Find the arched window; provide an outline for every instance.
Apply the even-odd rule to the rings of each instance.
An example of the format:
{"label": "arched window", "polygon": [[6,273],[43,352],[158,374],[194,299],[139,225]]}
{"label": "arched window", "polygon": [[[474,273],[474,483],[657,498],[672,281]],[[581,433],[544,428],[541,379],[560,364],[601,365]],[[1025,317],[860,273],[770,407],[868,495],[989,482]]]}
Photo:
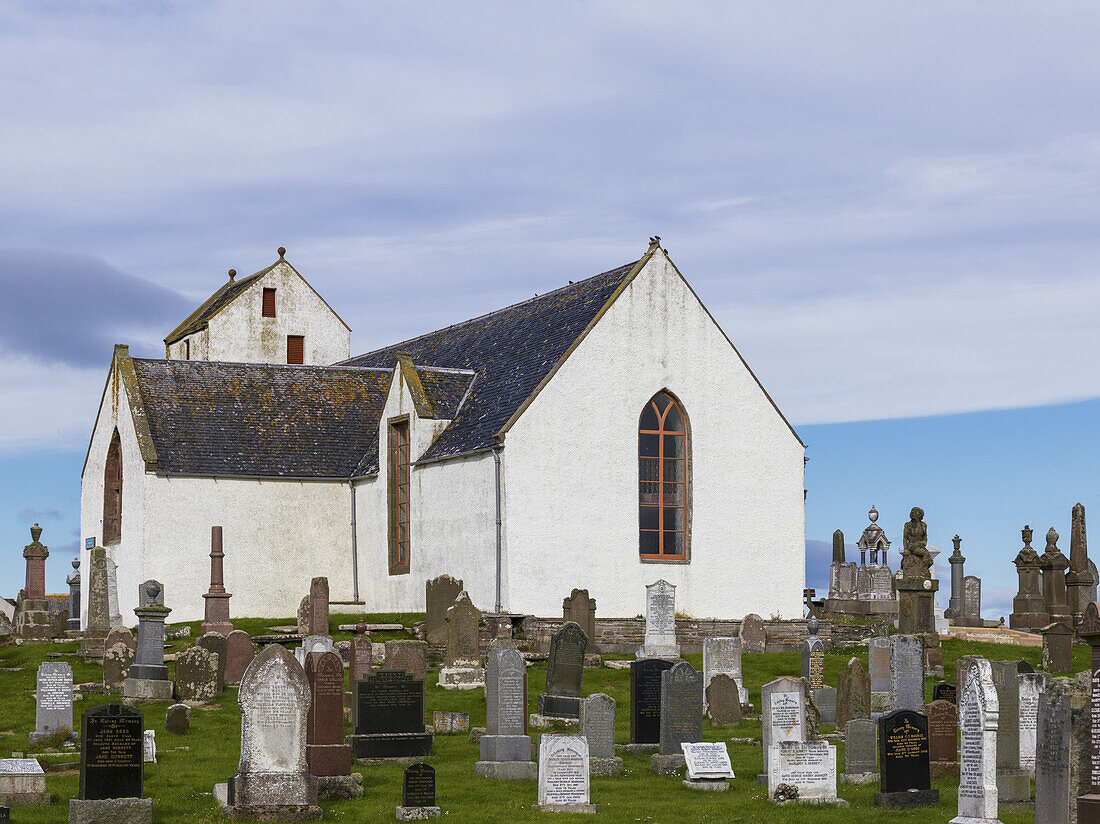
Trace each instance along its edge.
{"label": "arched window", "polygon": [[687,560],[689,547],[690,485],[690,437],[687,419],[681,404],[667,390],[656,394],[645,406],[640,417],[639,430],[639,502],[640,558],[653,560]]}
{"label": "arched window", "polygon": [[108,450],[104,476],[103,539],[104,546],[119,543],[121,538],[122,508],[122,462],[120,437],[116,428]]}

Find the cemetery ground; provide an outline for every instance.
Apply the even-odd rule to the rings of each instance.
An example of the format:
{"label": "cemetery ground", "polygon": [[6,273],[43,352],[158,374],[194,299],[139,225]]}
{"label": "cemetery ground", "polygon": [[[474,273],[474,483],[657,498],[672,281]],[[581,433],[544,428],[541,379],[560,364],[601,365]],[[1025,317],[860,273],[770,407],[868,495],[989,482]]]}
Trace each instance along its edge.
{"label": "cemetery ground", "polygon": [[[591,801],[602,806],[598,820],[660,824],[667,822],[812,822],[816,824],[879,822],[888,815],[902,817],[907,824],[943,824],[956,814],[957,779],[933,779],[941,797],[940,806],[890,813],[872,806],[877,784],[857,787],[838,783],[838,795],[851,806],[794,804],[777,806],[766,799],[766,786],[755,781],[762,768],[761,727],[758,715],[735,726],[716,727],[704,718],[704,741],[726,741],[736,777],[726,793],[699,792],[681,786],[682,776],[657,776],[649,770],[650,755],[623,752],[624,776],[591,779]],[[188,733],[179,737],[163,728],[168,701],[142,706],[146,729],[156,730],[158,763],[145,765],[145,796],[152,799],[155,822],[224,822],[211,793],[214,785],[236,772],[240,751],[240,714],[235,687],[227,687],[214,703],[193,709]],[[20,751],[43,762],[53,803],[13,809],[12,822],[67,822],[69,799],[77,796],[79,750],[48,751],[50,742],[28,748],[27,737],[35,722],[33,693],[37,666],[46,661],[66,661],[72,666],[75,684],[103,681],[99,664],[83,662],[77,654],[79,641],[0,647],[0,758]],[[478,745],[463,735],[435,735],[432,756],[422,759],[436,767],[437,802],[450,822],[547,822],[549,814],[534,810],[536,783],[499,781],[477,776]],[[403,763],[353,765],[363,777],[364,795],[361,799],[321,802],[325,821],[393,822],[395,808],[401,801]],[[606,693],[617,701],[616,743],[629,742],[629,670],[603,667],[584,671],[583,694]],[[743,655],[744,684],[758,713],[762,685],[782,675],[798,675],[800,652],[791,652]],[[976,654],[991,660],[1023,659],[1039,668],[1041,650],[1008,645],[948,640],[942,646],[947,681],[953,682],[956,657]],[[446,691],[436,686],[437,674],[431,671],[428,685],[427,721],[435,709],[470,713],[471,727],[485,726],[483,691]],[[867,647],[829,650],[825,662],[826,683],[833,684],[853,655],[867,667]],[[269,627],[295,623],[290,619],[234,619],[234,626],[253,635],[270,634]],[[545,685],[545,661],[528,668],[529,706],[533,709]],[[1029,806],[1002,806],[999,818],[1005,824],[1030,824],[1034,814]],[[85,691],[73,707],[76,728],[82,711],[120,697]],[[367,622],[411,625],[423,615],[366,615]],[[335,641],[350,639],[353,634],[337,630],[338,623],[353,623],[359,616],[332,615],[329,629]],[[169,642],[168,653],[177,653],[194,644],[200,622],[192,623],[192,637]],[[1087,646],[1075,645],[1074,671],[1089,669]],[[412,637],[404,632],[372,632],[372,641]],[[838,772],[843,772],[843,741],[838,739]],[[701,654],[684,656],[701,671]],[[926,697],[937,679],[926,679]],[[832,726],[821,726],[820,733],[833,733]],[[530,729],[533,738],[543,731]]]}

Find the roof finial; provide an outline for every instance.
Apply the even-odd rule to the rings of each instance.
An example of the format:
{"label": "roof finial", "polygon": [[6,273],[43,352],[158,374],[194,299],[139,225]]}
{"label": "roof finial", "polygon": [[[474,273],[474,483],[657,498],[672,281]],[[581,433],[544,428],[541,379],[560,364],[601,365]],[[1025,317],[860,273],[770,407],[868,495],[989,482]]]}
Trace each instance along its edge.
{"label": "roof finial", "polygon": [[228,276],[230,281],[234,280],[236,274],[236,270],[232,268],[228,270]]}
{"label": "roof finial", "polygon": [[283,259],[285,255],[286,251],[285,247],[280,246],[277,251],[279,255],[280,259]]}
{"label": "roof finial", "polygon": [[655,235],[650,237],[650,242],[651,248],[660,246],[661,239],[659,235]]}

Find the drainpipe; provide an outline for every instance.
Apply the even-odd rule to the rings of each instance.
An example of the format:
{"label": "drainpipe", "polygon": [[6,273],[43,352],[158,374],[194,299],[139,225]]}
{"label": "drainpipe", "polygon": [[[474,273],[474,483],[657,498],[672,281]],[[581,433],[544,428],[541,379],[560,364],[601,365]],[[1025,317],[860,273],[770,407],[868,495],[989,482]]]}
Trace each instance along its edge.
{"label": "drainpipe", "polygon": [[356,491],[354,480],[349,480],[349,484],[351,508],[351,546],[352,568],[353,601],[358,602],[359,598],[358,571],[357,558],[357,532],[356,509]]}
{"label": "drainpipe", "polygon": [[503,445],[497,445],[493,449],[495,476],[495,492],[496,514],[495,518],[496,528],[496,601],[495,610],[498,614],[503,612],[502,599],[502,509],[501,486],[501,460],[500,455]]}

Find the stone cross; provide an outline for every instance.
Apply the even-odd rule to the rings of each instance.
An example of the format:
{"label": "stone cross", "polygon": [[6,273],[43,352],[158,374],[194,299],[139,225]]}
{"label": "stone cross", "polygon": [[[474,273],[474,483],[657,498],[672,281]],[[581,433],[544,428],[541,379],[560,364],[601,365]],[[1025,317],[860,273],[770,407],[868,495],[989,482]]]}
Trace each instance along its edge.
{"label": "stone cross", "polygon": [[425,582],[425,595],[426,609],[425,636],[428,643],[434,645],[442,645],[446,643],[447,637],[446,611],[463,590],[463,582],[448,575],[442,575]]}
{"label": "stone cross", "polygon": [[1092,602],[1086,608],[1078,633],[1079,637],[1091,647],[1090,678],[1092,720],[1090,730],[1090,769],[1089,792],[1077,798],[1077,816],[1079,824],[1091,824],[1100,820],[1100,717],[1100,636],[1100,603]]}
{"label": "stone cross", "polygon": [[595,599],[590,597],[587,589],[575,589],[571,590],[571,595],[563,600],[563,622],[574,622],[580,627],[591,644],[595,646],[595,623],[596,603]]}
{"label": "stone cross", "polygon": [[224,560],[222,526],[211,526],[210,577],[209,591],[202,596],[205,600],[205,619],[201,626],[199,633],[216,632],[226,636],[234,630],[230,621],[229,606],[230,593],[226,592],[224,584],[223,559]]}
{"label": "stone cross", "polygon": [[989,662],[983,659],[973,659],[970,664],[964,686],[959,696],[959,719],[961,734],[960,782],[958,792],[958,814],[951,824],[975,824],[979,821],[995,822],[998,816],[998,797],[996,772],[998,719],[999,715],[997,692],[994,686]]}

